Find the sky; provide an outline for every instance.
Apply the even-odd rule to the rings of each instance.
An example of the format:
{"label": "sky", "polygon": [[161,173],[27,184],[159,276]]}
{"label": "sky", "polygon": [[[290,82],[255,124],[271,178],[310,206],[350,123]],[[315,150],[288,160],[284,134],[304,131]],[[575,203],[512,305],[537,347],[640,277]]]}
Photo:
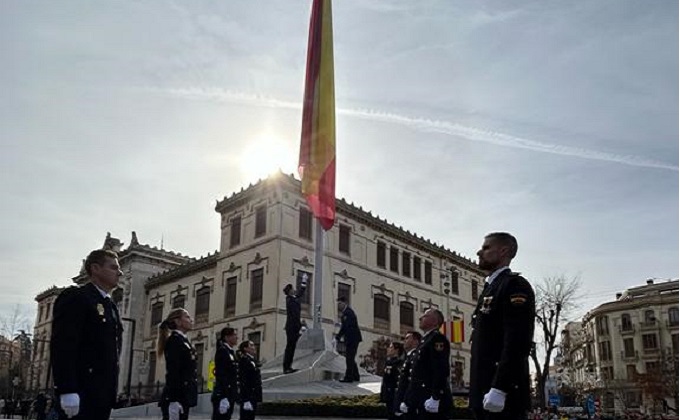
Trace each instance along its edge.
{"label": "sky", "polygon": [[[535,284],[550,276],[581,277],[583,296],[580,313],[613,298],[616,292],[652,279],[678,279],[678,1],[603,0],[463,1],[342,0],[333,3],[337,128],[337,195],[387,220],[473,259],[486,232],[507,230],[517,236],[520,250],[512,266]],[[0,2],[0,169],[0,285],[0,317],[19,309],[34,318],[36,294],[53,285],[67,286],[89,251],[102,245],[107,231],[127,244],[135,230],[141,242],[198,257],[219,248],[219,218],[214,203],[279,169],[296,172],[311,0],[227,2],[203,1],[7,1]]]}

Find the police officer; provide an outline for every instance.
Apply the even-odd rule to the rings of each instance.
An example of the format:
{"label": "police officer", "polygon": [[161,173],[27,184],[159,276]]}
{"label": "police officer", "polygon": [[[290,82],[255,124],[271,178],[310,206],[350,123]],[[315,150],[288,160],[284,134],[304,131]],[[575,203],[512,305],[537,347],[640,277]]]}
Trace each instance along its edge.
{"label": "police officer", "polygon": [[360,377],[357,364],[355,360],[359,343],[363,340],[360,331],[356,314],[349,306],[345,297],[342,296],[337,299],[338,304],[338,308],[341,313],[341,327],[334,340],[339,340],[343,339],[345,343],[345,349],[346,369],[344,377],[340,382],[356,382],[360,381]]}
{"label": "police officer", "polygon": [[244,341],[239,346],[240,357],[238,362],[239,372],[239,386],[241,405],[240,420],[254,420],[258,403],[262,401],[262,383],[259,365],[255,358],[256,354],[256,347],[252,341]]}
{"label": "police officer", "polygon": [[286,312],[287,316],[286,321],[285,328],[287,340],[283,362],[283,372],[286,374],[294,372],[298,370],[292,368],[292,364],[297,342],[300,336],[301,324],[301,307],[300,298],[304,295],[307,284],[307,275],[303,273],[300,288],[296,291],[291,284],[287,284],[282,291],[286,297]]}
{"label": "police officer", "polygon": [[535,310],[535,294],[529,282],[517,273],[512,272],[508,266],[517,253],[517,240],[508,233],[500,232],[487,235],[481,248],[477,253],[479,260],[479,267],[488,273],[484,290],[479,297],[472,321],[473,325],[471,355],[470,392],[470,405],[477,419],[527,419],[526,413],[530,406],[530,381],[528,360],[533,339]]}
{"label": "police officer", "polygon": [[450,368],[450,343],[446,337],[438,331],[444,320],[443,314],[438,309],[429,308],[420,318],[420,328],[424,333],[422,340],[415,352],[412,364],[410,383],[405,398],[407,411],[413,409],[415,410],[419,419],[446,419],[452,400],[449,382]]}
{"label": "police officer", "polygon": [[404,361],[404,348],[402,343],[396,342],[391,342],[387,349],[387,358],[385,362],[385,366],[381,386],[380,401],[385,403],[388,414],[388,419],[395,420],[399,408],[395,406],[396,394],[400,372]]}
{"label": "police officer", "polygon": [[215,372],[215,382],[211,399],[213,406],[212,420],[230,420],[234,409],[238,394],[238,364],[235,351],[238,340],[238,336],[236,330],[230,327],[226,327],[221,330],[214,359],[215,363],[214,374]]}
{"label": "police officer", "polygon": [[171,310],[166,319],[160,324],[157,345],[157,354],[165,356],[166,367],[165,385],[162,394],[160,404],[164,420],[188,420],[189,409],[197,405],[198,388],[197,379],[197,358],[196,351],[186,335],[193,325],[193,320],[187,311],[181,307]]}
{"label": "police officer", "polygon": [[409,411],[408,406],[405,401],[406,392],[409,387],[413,362],[415,355],[415,351],[421,342],[422,336],[418,331],[408,331],[404,338],[404,343],[405,359],[399,376],[397,392],[396,391],[395,411],[400,415],[402,420],[413,420],[417,418],[416,407]]}
{"label": "police officer", "polygon": [[96,250],[91,252],[85,260],[84,267],[90,281],[82,286],[68,288],[61,293],[54,304],[52,331],[50,347],[55,392],[64,415],[68,418],[94,420],[109,419],[111,410],[116,401],[118,383],[119,363],[123,329],[118,310],[109,293],[118,285],[119,278],[122,274],[116,253],[109,250]]}

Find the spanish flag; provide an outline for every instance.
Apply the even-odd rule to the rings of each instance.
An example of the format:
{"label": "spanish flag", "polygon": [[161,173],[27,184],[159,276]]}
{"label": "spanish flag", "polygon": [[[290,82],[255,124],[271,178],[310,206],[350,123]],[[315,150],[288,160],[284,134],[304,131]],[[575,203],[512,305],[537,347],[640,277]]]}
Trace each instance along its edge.
{"label": "spanish flag", "polygon": [[440,332],[448,338],[450,342],[455,343],[464,343],[464,324],[463,320],[454,320],[444,323],[440,328]]}
{"label": "spanish flag", "polygon": [[335,219],[335,174],[336,173],[334,72],[331,5],[331,0],[313,0],[310,23],[304,98],[301,141],[298,170],[302,180],[302,191],[313,213],[325,231],[331,229]]}

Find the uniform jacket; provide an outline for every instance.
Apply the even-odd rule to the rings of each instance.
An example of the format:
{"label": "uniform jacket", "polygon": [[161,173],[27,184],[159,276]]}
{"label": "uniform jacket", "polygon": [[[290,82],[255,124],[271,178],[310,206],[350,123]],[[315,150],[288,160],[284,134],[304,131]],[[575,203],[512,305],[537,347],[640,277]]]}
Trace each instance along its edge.
{"label": "uniform jacket", "polygon": [[168,337],[164,351],[164,355],[166,362],[166,382],[163,395],[165,401],[170,402],[180,402],[183,406],[190,407],[196,406],[198,393],[197,378],[196,352],[194,348],[186,337],[175,331]]}
{"label": "uniform jacket", "polygon": [[440,412],[444,412],[452,402],[449,380],[450,374],[450,343],[446,337],[437,330],[433,330],[426,334],[418,347],[414,352],[409,386],[406,392],[406,404],[410,407],[423,407],[424,402],[431,397],[440,401]]}
{"label": "uniform jacket", "polygon": [[480,296],[472,319],[473,329],[472,334],[470,386],[470,402],[472,408],[482,408],[483,397],[492,387],[508,393],[506,400],[506,409],[514,409],[523,410],[529,408],[530,398],[529,356],[533,341],[535,312],[535,297],[533,289],[527,280],[508,269],[500,274],[491,284],[485,288]]}
{"label": "uniform jacket", "polygon": [[262,383],[260,369],[256,361],[249,355],[245,354],[238,360],[239,376],[239,386],[241,402],[262,402]]}
{"label": "uniform jacket", "polygon": [[236,401],[238,394],[238,361],[237,363],[235,352],[231,349],[221,340],[219,339],[215,356],[215,383],[212,395],[212,401],[219,401],[224,398],[228,398],[232,404]]}
{"label": "uniform jacket", "polygon": [[406,402],[406,394],[408,387],[410,383],[411,373],[413,362],[416,353],[415,349],[408,354],[407,354],[404,361],[399,374],[398,381],[396,396],[395,406],[397,406],[402,402]]}
{"label": "uniform jacket", "polygon": [[341,316],[341,327],[335,338],[338,339],[344,338],[345,343],[352,344],[357,344],[362,341],[362,338],[355,312],[347,305]]}
{"label": "uniform jacket", "polygon": [[393,412],[399,409],[394,406],[401,368],[404,362],[403,358],[395,357],[386,359],[385,365],[386,364],[381,386],[380,399],[381,402],[386,403],[387,409]]}
{"label": "uniform jacket", "polygon": [[287,332],[296,333],[300,331],[301,327],[301,304],[300,299],[304,294],[306,287],[300,287],[296,292],[295,296],[286,295],[286,310],[287,316],[286,320],[285,329]]}
{"label": "uniform jacket", "polygon": [[82,286],[69,288],[63,291],[56,300],[53,311],[53,320],[50,350],[55,390],[56,395],[75,393],[79,394],[82,405],[89,404],[95,407],[112,407],[116,401],[119,369],[119,361],[123,329],[117,307],[109,298],[105,298],[94,284],[88,283]]}

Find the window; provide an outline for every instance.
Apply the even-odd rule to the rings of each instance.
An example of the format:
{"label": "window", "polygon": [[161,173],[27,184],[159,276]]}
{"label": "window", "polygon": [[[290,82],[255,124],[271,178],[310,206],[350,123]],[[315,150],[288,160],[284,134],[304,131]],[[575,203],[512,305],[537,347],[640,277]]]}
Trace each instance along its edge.
{"label": "window", "polygon": [[196,353],[196,367],[199,387],[201,387],[203,382],[205,378],[203,374],[203,365],[204,347],[204,343],[198,343],[194,345]]}
{"label": "window", "polygon": [[44,307],[41,305],[39,307],[38,320],[39,324],[42,320]]}
{"label": "window", "polygon": [[386,246],[384,242],[378,241],[377,244],[377,251],[376,258],[377,266],[382,268],[386,268]]}
{"label": "window", "polygon": [[635,381],[637,378],[637,372],[636,365],[627,365],[626,368],[628,381]]}
{"label": "window", "polygon": [[609,334],[608,321],[608,317],[606,316],[596,317],[596,328],[598,335],[607,335]]}
{"label": "window", "polygon": [[312,214],[307,208],[301,207],[299,211],[299,237],[303,239],[312,241]]}
{"label": "window", "polygon": [[152,351],[149,354],[148,367],[148,371],[147,384],[152,385],[155,383],[156,363],[156,352]]}
{"label": "window", "polygon": [[651,361],[653,362],[646,362],[645,365],[646,373],[651,374],[661,374],[660,362],[656,361]]}
{"label": "window", "polygon": [[627,408],[639,408],[641,404],[642,397],[640,392],[638,391],[626,391],[625,394],[625,399]]}
{"label": "window", "polygon": [[342,283],[338,283],[338,289],[337,298],[344,297],[346,300],[348,305],[351,306],[351,286],[348,284]]}
{"label": "window", "polygon": [[247,337],[249,341],[254,342],[252,343],[255,345],[256,351],[255,357],[259,362],[260,358],[260,354],[261,336],[261,332],[257,331],[255,332],[249,333]]}
{"label": "window", "polygon": [[225,307],[224,314],[225,318],[230,317],[235,315],[236,300],[237,284],[237,277],[231,277],[226,280],[225,301]]}
{"label": "window", "polygon": [[261,236],[266,233],[267,225],[267,208],[265,204],[256,208],[255,233],[256,238]]}
{"label": "window", "polygon": [[236,216],[231,219],[230,238],[230,248],[236,247],[240,244],[241,236],[241,216]]}
{"label": "window", "polygon": [[210,286],[204,286],[196,291],[196,298],[195,321],[196,324],[203,324],[208,322],[210,301]]}
{"label": "window", "polygon": [[609,367],[605,367],[601,368],[601,371],[602,379],[606,381],[607,380],[613,380],[614,378],[614,371],[612,366],[607,366]]}
{"label": "window", "polygon": [[[296,279],[296,290],[300,289],[303,278],[303,276],[306,276],[307,287],[304,293],[300,298],[300,302],[303,306],[307,305],[308,307],[311,302],[311,291],[313,283],[311,278],[313,278],[312,273],[306,272],[298,269]],[[309,310],[309,307],[303,309]]]}
{"label": "window", "polygon": [[656,333],[653,333],[649,334],[643,334],[642,336],[643,346],[643,350],[648,351],[654,350],[658,349],[658,342]]}
{"label": "window", "polygon": [[184,308],[185,306],[186,296],[181,294],[178,294],[172,299],[171,306],[172,309],[179,308]]}
{"label": "window", "polygon": [[460,294],[459,293],[459,273],[457,270],[453,269],[451,271],[451,292],[456,295]]}
{"label": "window", "polygon": [[154,334],[156,333],[159,325],[162,321],[163,315],[163,302],[157,302],[151,305],[150,329],[151,333]]}
{"label": "window", "polygon": [[421,258],[417,256],[415,256],[413,260],[413,278],[418,281],[422,281],[421,266]]}
{"label": "window", "polygon": [[623,340],[624,350],[624,357],[630,358],[635,356],[635,352],[634,339],[632,338],[627,338]]}
{"label": "window", "polygon": [[679,322],[678,321],[678,309],[677,307],[673,307],[668,309],[668,324],[672,326],[677,326]]}
{"label": "window", "polygon": [[598,342],[599,349],[600,361],[612,361],[611,345],[609,341],[604,341],[599,343]]}
{"label": "window", "polygon": [[411,275],[411,254],[407,252],[403,252],[402,255],[402,275],[406,277],[410,277]]}
{"label": "window", "polygon": [[644,323],[647,325],[651,325],[655,324],[656,320],[655,314],[653,310],[646,310],[644,313]]}
{"label": "window", "polygon": [[51,307],[52,303],[50,302],[48,302],[47,305],[47,307],[45,315],[45,320],[51,319],[50,318],[51,313],[52,315]]}
{"label": "window", "polygon": [[399,252],[397,247],[391,246],[390,249],[390,270],[394,272],[399,272]]}
{"label": "window", "polygon": [[432,283],[432,262],[428,261],[425,261],[425,271],[424,280],[425,284],[431,285]]}
{"label": "window", "polygon": [[339,229],[339,252],[344,253],[350,255],[350,234],[351,230],[350,226],[340,224]]}
{"label": "window", "polygon": [[473,301],[477,301],[479,297],[478,294],[478,284],[476,280],[472,280],[471,283],[471,297]]}
{"label": "window", "polygon": [[390,327],[390,301],[388,297],[379,293],[374,296],[374,328],[389,331]]}
{"label": "window", "polygon": [[623,313],[621,317],[621,327],[622,331],[629,331],[633,330],[633,326],[632,324],[630,315],[626,313]]}
{"label": "window", "polygon": [[404,334],[408,331],[414,329],[414,304],[405,301],[400,303],[400,334]]}
{"label": "window", "polygon": [[262,268],[252,270],[251,275],[250,305],[250,311],[262,309],[263,283],[263,275],[264,273]]}

